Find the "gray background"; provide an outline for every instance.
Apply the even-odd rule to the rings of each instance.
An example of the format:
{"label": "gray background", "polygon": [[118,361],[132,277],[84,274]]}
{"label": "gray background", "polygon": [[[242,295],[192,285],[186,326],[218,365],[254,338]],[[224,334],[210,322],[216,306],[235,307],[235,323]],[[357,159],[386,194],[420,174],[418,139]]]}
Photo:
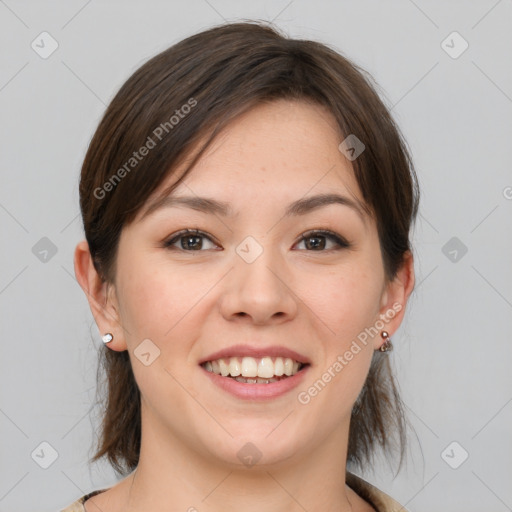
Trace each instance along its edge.
{"label": "gray background", "polygon": [[[86,148],[106,105],[127,77],[148,58],[186,36],[226,20],[248,18],[272,20],[293,36],[316,39],[333,45],[375,76],[411,148],[423,190],[420,214],[415,232],[417,287],[411,300],[407,318],[393,340],[396,348],[392,355],[413,427],[408,464],[395,480],[384,462],[363,475],[414,512],[512,510],[512,379],[510,369],[512,350],[512,175],[511,171],[512,101],[511,45],[512,39],[512,1],[337,1],[315,0],[240,2],[229,0],[190,0],[186,2],[69,0],[57,2],[0,0],[0,68],[1,168],[0,213],[2,243],[0,289],[2,347],[0,421],[0,511],[56,511],[92,489],[115,484],[115,474],[106,464],[86,465],[98,421],[88,413],[95,396],[96,353],[101,341],[84,295],[73,276],[73,250],[82,237],[77,192],[79,170]],[[30,45],[45,30],[58,42],[58,49],[44,60]],[[459,56],[463,41],[449,35],[456,30],[470,46]],[[39,443],[48,442],[59,456],[52,462],[52,449]]]}

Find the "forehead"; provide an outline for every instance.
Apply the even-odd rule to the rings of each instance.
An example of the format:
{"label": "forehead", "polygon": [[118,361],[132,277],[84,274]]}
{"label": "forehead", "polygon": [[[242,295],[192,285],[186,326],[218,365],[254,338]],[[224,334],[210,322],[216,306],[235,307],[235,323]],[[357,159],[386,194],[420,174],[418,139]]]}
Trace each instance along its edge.
{"label": "forehead", "polygon": [[[314,195],[337,194],[345,196],[358,205],[362,211],[367,211],[355,179],[351,162],[337,149],[343,137],[332,114],[324,106],[295,100],[279,100],[256,106],[230,122],[210,145],[184,179],[170,194],[175,197],[192,196],[207,196],[228,204],[225,213],[235,214],[251,202],[262,206],[269,201],[290,204],[294,201]],[[166,189],[177,180],[173,173],[147,202],[139,218],[143,219],[161,204],[166,202]],[[175,175],[181,175],[179,166]]]}

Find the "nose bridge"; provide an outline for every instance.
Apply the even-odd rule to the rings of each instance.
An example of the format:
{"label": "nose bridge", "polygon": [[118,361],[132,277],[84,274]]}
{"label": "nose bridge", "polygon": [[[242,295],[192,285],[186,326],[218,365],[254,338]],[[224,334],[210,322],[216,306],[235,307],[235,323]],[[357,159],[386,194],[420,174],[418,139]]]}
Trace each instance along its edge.
{"label": "nose bridge", "polygon": [[235,247],[233,276],[234,284],[229,290],[228,295],[224,302],[227,309],[223,312],[229,316],[242,313],[251,316],[255,322],[261,323],[267,321],[275,315],[280,316],[294,314],[296,305],[293,295],[286,284],[286,279],[284,267],[280,259],[278,250],[270,245],[270,238],[259,240],[252,236],[247,236],[242,242]]}
{"label": "nose bridge", "polygon": [[280,279],[276,275],[282,267],[276,248],[271,246],[270,239],[257,239],[252,236],[247,236],[235,249],[236,254],[235,263],[236,268],[241,278],[241,283],[246,285],[251,288],[253,292],[261,292],[261,294],[270,296],[277,294],[282,295],[281,290],[283,285]]}

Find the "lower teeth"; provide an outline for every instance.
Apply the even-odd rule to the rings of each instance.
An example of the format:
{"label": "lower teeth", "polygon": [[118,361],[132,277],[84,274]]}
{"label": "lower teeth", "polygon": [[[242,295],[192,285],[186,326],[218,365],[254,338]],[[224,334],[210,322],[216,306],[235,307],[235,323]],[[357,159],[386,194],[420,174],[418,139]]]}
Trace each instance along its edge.
{"label": "lower teeth", "polygon": [[276,382],[281,379],[273,378],[266,379],[264,378],[246,378],[239,376],[237,377],[230,377],[241,383],[256,384],[267,384],[271,383]]}

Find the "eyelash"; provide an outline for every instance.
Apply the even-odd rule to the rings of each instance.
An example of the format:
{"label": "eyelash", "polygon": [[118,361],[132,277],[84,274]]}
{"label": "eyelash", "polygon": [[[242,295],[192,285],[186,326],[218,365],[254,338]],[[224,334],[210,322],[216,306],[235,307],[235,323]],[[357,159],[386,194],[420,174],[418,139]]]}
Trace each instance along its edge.
{"label": "eyelash", "polygon": [[[333,249],[317,250],[319,251],[305,249],[308,252],[330,252],[350,248],[352,244],[336,233],[328,230],[309,230],[301,235],[297,243],[303,242],[309,238],[313,238],[316,235],[324,236],[330,239],[336,243],[338,247]],[[191,235],[204,237],[215,243],[207,234],[197,229],[185,229],[170,236],[172,237],[163,243],[164,247],[173,250],[178,250],[186,252],[202,252],[202,250],[198,250],[196,251],[173,247],[176,242],[187,235]]]}

